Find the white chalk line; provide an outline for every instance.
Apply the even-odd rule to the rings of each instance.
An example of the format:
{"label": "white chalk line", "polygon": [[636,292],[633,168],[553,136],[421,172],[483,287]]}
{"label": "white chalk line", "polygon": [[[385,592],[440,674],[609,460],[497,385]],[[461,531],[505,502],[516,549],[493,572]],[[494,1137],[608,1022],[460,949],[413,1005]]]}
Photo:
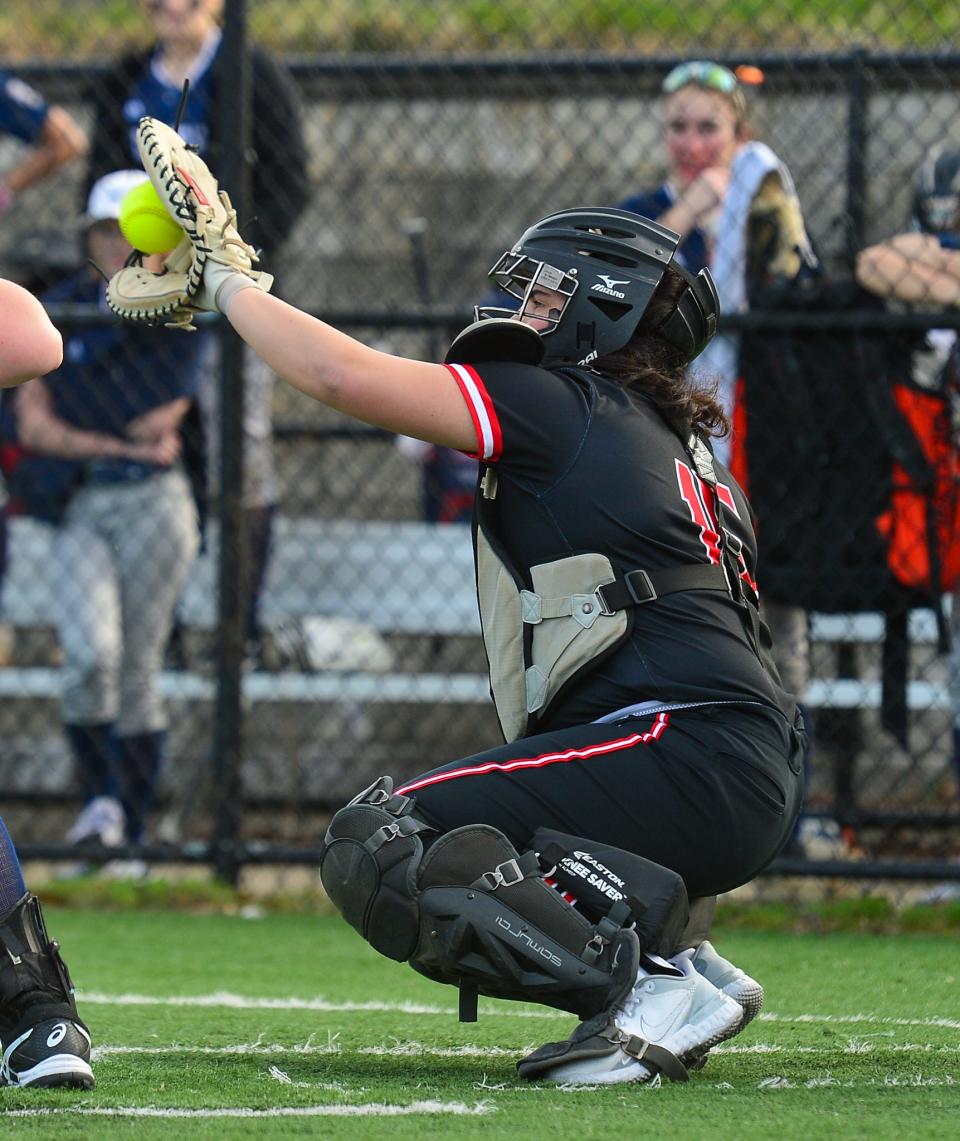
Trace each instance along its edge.
{"label": "white chalk line", "polygon": [[[83,992],[77,995],[80,1004],[127,1006],[162,1006],[256,1010],[296,1010],[335,1013],[369,1012],[451,1016],[457,1013],[456,1008],[419,1003],[371,1001],[363,1002],[336,1002],[320,996],[308,999],[294,997],[280,998],[265,998],[244,996],[225,991],[202,995],[185,995],[163,996],[131,993],[115,995],[98,992]],[[842,1015],[805,1013],[793,1016],[761,1012],[757,1021],[785,1024],[857,1024],[960,1029],[960,1019],[933,1016],[922,1018],[904,1018],[865,1013]],[[514,1009],[498,1006],[481,1005],[480,1010],[485,1016],[494,1017],[573,1020],[573,1015],[551,1009],[521,1007]]]}
{"label": "white chalk line", "polygon": [[790,1016],[761,1012],[758,1016],[758,1021],[773,1022],[788,1024],[822,1023],[829,1024],[856,1024],[861,1023],[879,1025],[927,1027],[936,1027],[950,1029],[960,1029],[960,1019],[933,1016],[922,1018],[906,1018],[863,1013],[851,1015],[831,1015],[803,1014]]}
{"label": "white chalk line", "polygon": [[[426,1100],[403,1105],[371,1103],[353,1105],[283,1106],[264,1108],[240,1107],[188,1108],[144,1106],[95,1107],[89,1106],[36,1108],[8,1110],[1,1115],[5,1118],[95,1117],[104,1118],[203,1119],[253,1119],[343,1117],[456,1116],[484,1116],[496,1111],[490,1101],[471,1104]],[[756,1084],[758,1090],[773,1091],[796,1089],[873,1088],[929,1088],[954,1087],[959,1083],[950,1076],[928,1076],[918,1073],[907,1077],[892,1075],[860,1081],[835,1078],[829,1074],[797,1082],[774,1074]],[[526,1090],[533,1093],[554,1093],[577,1092],[594,1088],[587,1086],[552,1087],[526,1086]],[[482,1087],[493,1092],[511,1092],[509,1087],[491,1085]],[[730,1082],[714,1083],[714,1088],[730,1090],[735,1088]],[[652,1084],[637,1088],[652,1089]]]}
{"label": "white chalk line", "polygon": [[489,1103],[481,1102],[471,1106],[461,1102],[446,1102],[426,1100],[403,1105],[392,1105],[381,1103],[292,1107],[273,1107],[262,1109],[239,1107],[199,1109],[145,1106],[36,1108],[6,1111],[1,1116],[22,1118],[59,1116],[164,1118],[171,1119],[246,1118],[253,1119],[303,1117],[389,1117],[425,1115],[481,1116],[493,1112],[493,1107]]}
{"label": "white chalk line", "polygon": [[183,1055],[206,1056],[258,1056],[269,1057],[279,1055],[322,1056],[345,1054],[402,1057],[426,1055],[439,1058],[470,1057],[490,1059],[499,1058],[515,1058],[536,1048],[533,1044],[513,1048],[466,1045],[454,1047],[438,1047],[416,1042],[398,1042],[391,1046],[370,1046],[344,1050],[335,1036],[325,1044],[315,1044],[309,1039],[301,1044],[264,1043],[261,1039],[251,1042],[216,1047],[187,1044],[173,1044],[164,1046],[110,1045],[95,1046],[91,1052],[93,1060],[122,1055],[154,1056]]}
{"label": "white chalk line", "polygon": [[[860,1081],[836,1078],[830,1074],[805,1080],[795,1080],[775,1075],[762,1079],[757,1085],[756,1089],[765,1090],[837,1088],[927,1088],[954,1087],[960,1084],[952,1075],[932,1076],[919,1073],[905,1077],[892,1075]],[[734,1088],[728,1083],[720,1083],[716,1088]]]}
{"label": "white chalk line", "polygon": [[[81,1004],[117,1006],[162,1006],[254,1010],[297,1010],[327,1013],[343,1013],[364,1012],[451,1016],[457,1016],[456,1008],[408,1002],[389,1002],[375,1001],[359,1002],[345,1001],[335,1002],[319,996],[311,999],[289,998],[257,998],[222,992],[192,996],[187,995],[165,996],[134,994],[111,995],[99,992],[78,992],[77,1001]],[[522,1007],[509,1010],[480,1004],[480,1013],[490,1016],[505,1016],[523,1018],[575,1020],[575,1016],[554,1010]]]}
{"label": "white chalk line", "polygon": [[[250,1057],[358,1055],[401,1058],[424,1056],[440,1058],[513,1059],[533,1050],[533,1044],[512,1048],[467,1046],[451,1047],[437,1047],[417,1042],[406,1042],[391,1046],[371,1046],[344,1050],[337,1042],[325,1045],[265,1043],[259,1041],[218,1047],[187,1045],[151,1046],[123,1045],[105,1045],[94,1047],[92,1057],[94,1061],[120,1056],[207,1056],[216,1057],[245,1056]],[[870,1053],[897,1054],[960,1055],[960,1045],[936,1045],[929,1043],[869,1043],[853,1040],[842,1046],[835,1045],[819,1047],[770,1043],[729,1044],[716,1047],[710,1052],[715,1055],[777,1055],[781,1056],[847,1054],[858,1055]]]}

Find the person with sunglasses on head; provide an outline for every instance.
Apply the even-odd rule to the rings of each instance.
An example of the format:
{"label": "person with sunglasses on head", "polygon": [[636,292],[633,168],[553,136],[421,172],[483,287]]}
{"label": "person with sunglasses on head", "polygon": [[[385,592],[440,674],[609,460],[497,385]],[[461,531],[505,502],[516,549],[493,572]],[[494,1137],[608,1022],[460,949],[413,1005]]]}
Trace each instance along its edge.
{"label": "person with sunglasses on head", "polygon": [[[716,282],[722,313],[737,313],[749,307],[774,282],[794,279],[807,268],[813,273],[818,267],[791,174],[782,159],[765,143],[753,138],[748,127],[744,84],[757,85],[764,79],[758,68],[744,66],[735,73],[713,61],[696,61],[678,66],[663,81],[668,101],[712,99],[715,117],[725,105],[725,115],[718,119],[717,132],[723,143],[715,148],[719,160],[694,172],[669,208],[659,216],[659,222],[686,237],[696,232],[705,233],[707,262]],[[739,340],[734,334],[722,334],[713,340],[697,369],[718,381],[720,401],[730,416],[734,414],[736,384],[739,372]],[[731,459],[736,440],[719,442],[720,458]]]}
{"label": "person with sunglasses on head", "polygon": [[[211,173],[172,133],[145,119],[140,146],[157,185],[169,169],[186,171],[172,191],[189,221],[172,267],[198,249],[201,286],[164,318],[182,327],[196,309],[221,311],[242,339],[296,389],[366,423],[477,457],[481,465],[475,521],[476,585],[493,698],[506,744],[439,766],[425,756],[423,773],[397,783],[383,776],[334,815],[324,841],[320,873],[327,893],[346,919],[380,952],[460,991],[462,1018],[475,1018],[477,994],[544,1003],[580,1017],[569,1039],[540,1047],[518,1064],[524,1079],[598,1084],[650,1081],[658,1072],[683,1081],[711,1047],[737,1033],[761,1007],[762,987],[717,953],[702,933],[709,917],[689,905],[753,879],[787,840],[800,802],[803,740],[792,697],[780,686],[757,605],[754,537],[749,504],[728,470],[714,461],[708,441],[727,427],[715,398],[691,383],[686,369],[716,333],[718,299],[708,270],[692,275],[676,261],[678,235],[632,213],[609,207],[570,207],[533,222],[491,269],[491,278],[516,304],[509,314],[485,311],[454,339],[441,364],[382,353],[270,295]],[[108,302],[124,318],[148,320],[166,305],[172,276],[130,266],[111,280]]]}
{"label": "person with sunglasses on head", "polygon": [[688,224],[678,251],[678,260],[694,273],[709,265],[712,242],[712,227],[727,187],[730,165],[739,144],[749,136],[746,101],[737,75],[722,65],[708,61],[691,61],[678,66],[669,72],[662,84],[663,141],[669,164],[668,176],[660,186],[633,194],[618,203],[619,207],[653,219],[660,219],[683,198],[691,184],[703,175],[702,191],[712,191]]}
{"label": "person with sunglasses on head", "polygon": [[[180,109],[184,81],[189,80],[190,88],[179,125],[180,132],[211,164],[220,164],[224,151],[224,116],[232,97],[231,63],[222,50],[223,0],[140,0],[154,36],[149,47],[123,56],[104,76],[96,78],[89,97],[95,113],[86,191],[105,174],[139,163],[135,139],[137,123],[145,115],[174,126]],[[272,54],[254,44],[250,52],[252,102],[250,118],[251,144],[247,157],[253,218],[248,227],[250,240],[270,258],[276,260],[310,197],[310,184],[299,94],[290,73]],[[271,549],[274,518],[279,495],[273,443],[272,406],[275,377],[249,353],[245,359],[244,472],[243,501],[247,564],[245,599],[248,649],[252,659],[259,662],[261,645],[260,601]],[[219,406],[220,348],[217,336],[203,334],[206,350],[201,359],[197,409],[187,417],[184,460],[196,490],[202,521],[219,494],[220,457]]]}
{"label": "person with sunglasses on head", "polygon": [[[77,1012],[72,982],[56,942],[49,938],[37,897],[27,891],[18,855],[4,821],[0,818],[0,1084],[28,1088],[94,1088],[94,1078],[90,1063],[90,1033]],[[0,279],[0,388],[14,387],[57,368],[63,358],[62,338],[35,297],[15,283]]]}

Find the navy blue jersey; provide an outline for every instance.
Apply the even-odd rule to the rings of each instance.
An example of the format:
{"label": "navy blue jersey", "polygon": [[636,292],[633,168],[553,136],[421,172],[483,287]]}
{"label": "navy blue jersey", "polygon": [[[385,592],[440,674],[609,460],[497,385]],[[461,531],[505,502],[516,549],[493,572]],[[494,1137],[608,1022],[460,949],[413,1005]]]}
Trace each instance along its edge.
{"label": "navy blue jersey", "polygon": [[12,76],[0,70],[0,134],[11,135],[26,143],[34,143],[40,135],[49,110],[48,104],[40,94],[21,80]]}
{"label": "navy blue jersey", "polygon": [[[654,190],[642,191],[625,199],[617,204],[618,208],[630,211],[643,217],[656,221],[676,203],[677,194],[669,183],[665,183]],[[706,233],[694,227],[680,244],[676,258],[689,272],[696,274],[702,269],[707,267],[709,260]]]}
{"label": "navy blue jersey", "polygon": [[[606,555],[620,572],[720,562],[716,499],[694,470],[683,441],[646,397],[626,392],[619,383],[587,370],[550,370],[497,362],[480,366],[448,365],[466,398],[478,435],[477,457],[497,467],[499,536],[514,563],[525,573],[532,566],[592,550]],[[782,701],[777,677],[758,656],[746,631],[743,608],[727,592],[698,590],[668,595],[637,608],[631,639],[564,694],[540,728],[549,729],[587,722],[636,702],[756,701],[778,708]],[[756,578],[756,544],[749,505],[730,472],[716,465],[725,527],[742,542],[742,577],[751,582]]]}
{"label": "navy blue jersey", "polygon": [[[243,234],[255,247],[263,247],[268,257],[284,242],[311,194],[306,145],[302,130],[299,91],[285,68],[255,45],[249,53],[252,76],[251,143],[246,159],[251,185],[251,219],[244,219]],[[98,75],[86,95],[94,115],[87,172],[86,190],[100,177],[117,169],[140,165],[133,134],[140,117],[147,115],[174,126],[181,97],[181,86],[170,84],[158,63],[157,45],[120,58],[104,75]],[[233,90],[232,62],[219,50],[223,40],[218,33],[209,37],[191,71],[191,85],[180,127],[181,135],[197,146],[213,171],[224,170],[229,137],[225,120]]]}
{"label": "navy blue jersey", "polygon": [[[157,52],[154,52],[147,66],[132,78],[127,97],[123,104],[122,112],[127,128],[128,147],[132,166],[140,167],[140,158],[136,143],[136,129],[141,117],[149,116],[169,125],[174,125],[182,94],[182,86],[170,84],[157,65]],[[208,157],[211,132],[212,90],[212,68],[221,40],[219,31],[210,41],[202,53],[190,78],[189,95],[178,130],[186,142],[198,148],[201,156]]]}
{"label": "navy blue jersey", "polygon": [[[129,422],[144,413],[183,396],[193,397],[197,380],[200,338],[172,336],[169,330],[120,323],[82,326],[61,325],[64,342],[64,363],[46,379],[56,414],[75,427],[123,436]],[[45,302],[93,302],[104,308],[102,284],[85,271],[66,280],[44,296]]]}

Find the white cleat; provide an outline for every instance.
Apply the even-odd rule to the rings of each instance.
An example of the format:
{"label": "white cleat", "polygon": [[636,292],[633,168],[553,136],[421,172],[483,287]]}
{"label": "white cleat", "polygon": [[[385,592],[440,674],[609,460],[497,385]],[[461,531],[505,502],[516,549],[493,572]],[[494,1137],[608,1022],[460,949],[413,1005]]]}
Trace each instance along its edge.
{"label": "white cleat", "polygon": [[743,1013],[738,1003],[715,987],[706,977],[695,970],[687,958],[677,964],[683,976],[653,975],[641,972],[630,994],[613,1013],[615,1025],[639,1056],[621,1046],[602,1056],[582,1058],[558,1065],[537,1075],[540,1079],[558,1083],[605,1084],[649,1081],[661,1068],[646,1065],[641,1059],[645,1043],[661,1048],[683,1064],[700,1058],[707,1050],[737,1033],[743,1020]]}
{"label": "white cleat", "polygon": [[[694,968],[728,996],[739,1004],[743,1012],[743,1020],[736,1033],[740,1032],[761,1010],[764,999],[763,987],[741,969],[719,955],[711,943],[705,940],[694,951],[692,961]],[[699,1070],[706,1065],[709,1050],[702,1050],[697,1056],[687,1059],[686,1063],[690,1069]]]}
{"label": "white cleat", "polygon": [[757,1016],[763,1006],[764,994],[762,985],[726,959],[720,956],[709,941],[704,941],[697,948],[691,960],[695,969],[726,995],[732,998],[741,1006],[743,1013],[742,1029]]}

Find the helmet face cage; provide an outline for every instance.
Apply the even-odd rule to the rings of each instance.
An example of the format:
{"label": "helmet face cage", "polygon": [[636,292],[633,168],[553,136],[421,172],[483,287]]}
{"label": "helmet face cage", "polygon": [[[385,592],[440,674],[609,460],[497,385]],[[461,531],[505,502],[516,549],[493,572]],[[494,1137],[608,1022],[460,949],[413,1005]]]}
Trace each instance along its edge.
{"label": "helmet face cage", "polygon": [[[584,364],[624,347],[631,339],[679,244],[679,235],[640,216],[614,208],[574,208],[550,215],[531,226],[508,253],[501,257],[490,272],[492,281],[520,302],[520,312],[485,306],[477,309],[478,318],[524,315],[536,288],[560,293],[564,299],[563,307],[545,318],[542,307],[530,315],[548,323],[541,332],[546,348],[543,364]],[[684,329],[668,320],[661,325],[661,334],[679,347],[688,361],[697,355],[711,337],[716,326],[716,309],[708,290],[693,288],[693,280],[677,265],[676,270],[689,281],[678,307],[690,311]]]}
{"label": "helmet face cage", "polygon": [[[575,276],[543,261],[538,261],[522,253],[516,247],[501,257],[489,272],[489,277],[505,292],[519,301],[517,309],[491,306],[478,306],[475,311],[478,320],[496,317],[509,317],[519,320],[525,316],[534,317],[546,323],[546,327],[539,330],[541,336],[547,336],[556,331],[578,286]],[[550,309],[549,313],[527,307],[533,294],[538,289],[560,294],[563,298],[562,307]]]}

